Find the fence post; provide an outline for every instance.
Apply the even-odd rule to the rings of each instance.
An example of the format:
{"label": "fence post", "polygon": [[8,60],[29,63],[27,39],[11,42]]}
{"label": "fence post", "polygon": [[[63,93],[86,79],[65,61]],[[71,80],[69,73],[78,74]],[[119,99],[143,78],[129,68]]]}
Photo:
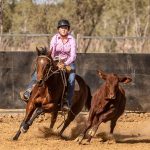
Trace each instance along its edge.
{"label": "fence post", "polygon": [[80,42],[79,44],[80,40],[79,42],[81,35],[79,34],[77,34],[77,40],[76,38],[77,44],[77,49],[79,54],[80,52],[79,46]]}
{"label": "fence post", "polygon": [[4,1],[0,0],[0,36],[1,34],[0,39],[0,45],[2,41],[3,25],[3,4],[2,6],[3,2]]}

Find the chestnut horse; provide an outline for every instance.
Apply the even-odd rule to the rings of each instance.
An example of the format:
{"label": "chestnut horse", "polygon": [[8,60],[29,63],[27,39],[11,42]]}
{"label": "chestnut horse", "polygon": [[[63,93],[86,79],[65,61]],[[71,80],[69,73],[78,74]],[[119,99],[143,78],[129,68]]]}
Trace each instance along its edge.
{"label": "chestnut horse", "polygon": [[[25,133],[29,128],[32,124],[35,118],[36,118],[41,114],[46,113],[50,113],[52,114],[50,126],[50,130],[51,128],[52,130],[57,118],[58,112],[61,108],[61,102],[64,94],[65,88],[66,88],[64,83],[65,80],[61,70],[59,70],[55,62],[52,58],[50,54],[43,55],[43,54],[40,49],[36,48],[38,55],[38,56],[36,60],[37,78],[37,82],[35,86],[34,86],[30,97],[28,102],[26,106],[26,112],[25,117],[20,126],[19,129],[16,134],[13,138],[13,140],[17,140],[22,132]],[[83,79],[78,75],[76,75],[76,82],[77,80],[79,86],[79,90],[74,92],[71,109],[68,113],[67,117],[60,132],[59,131],[60,137],[64,131],[69,124],[73,121],[76,116],[76,115],[80,113],[84,106],[89,110],[91,105],[91,98],[92,98],[90,89]],[[46,51],[46,49],[42,47],[42,51]]]}

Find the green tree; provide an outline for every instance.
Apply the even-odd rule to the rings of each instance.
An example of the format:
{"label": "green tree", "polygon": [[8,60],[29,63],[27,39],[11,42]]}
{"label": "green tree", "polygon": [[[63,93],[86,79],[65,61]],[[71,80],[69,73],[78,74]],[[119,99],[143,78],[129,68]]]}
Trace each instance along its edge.
{"label": "green tree", "polygon": [[22,0],[18,2],[14,10],[12,25],[12,31],[18,33],[26,33],[30,31],[30,24],[31,26],[30,21],[32,20],[34,13],[33,14],[34,10],[34,6],[32,2],[32,0]]}
{"label": "green tree", "polygon": [[12,23],[13,21],[12,20],[14,11],[17,1],[15,0],[4,0],[6,1],[3,0],[3,7],[2,5],[3,9],[3,32],[5,33],[10,32],[10,31],[12,27]]}

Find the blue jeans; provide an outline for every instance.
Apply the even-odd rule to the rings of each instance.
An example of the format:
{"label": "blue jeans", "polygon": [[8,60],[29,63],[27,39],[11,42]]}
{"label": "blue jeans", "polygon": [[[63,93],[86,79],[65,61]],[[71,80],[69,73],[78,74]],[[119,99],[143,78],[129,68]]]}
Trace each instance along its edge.
{"label": "blue jeans", "polygon": [[[70,64],[71,69],[71,73],[69,74],[68,83],[67,95],[66,97],[69,107],[72,105],[72,98],[74,93],[75,79],[75,71],[76,67],[75,63],[71,63],[73,64]],[[32,90],[34,84],[36,84],[37,79],[37,75],[36,68],[32,74],[31,79],[31,80],[28,85],[27,88],[27,89],[24,94],[25,94],[25,96],[29,98],[30,96],[30,94]]]}
{"label": "blue jeans", "polygon": [[73,64],[70,64],[71,69],[71,73],[69,74],[68,83],[67,95],[66,98],[68,102],[69,107],[71,107],[72,103],[72,98],[74,93],[75,81],[75,71],[76,67],[75,63],[71,63]]}
{"label": "blue jeans", "polygon": [[27,88],[27,90],[31,90],[29,91],[31,92],[33,85],[36,84],[37,78],[37,74],[36,69],[35,69],[32,74],[31,76],[31,80],[28,85]]}
{"label": "blue jeans", "polygon": [[31,76],[31,80],[28,85],[24,93],[24,95],[28,100],[29,98],[34,84],[35,86],[37,79],[37,73],[35,68]]}

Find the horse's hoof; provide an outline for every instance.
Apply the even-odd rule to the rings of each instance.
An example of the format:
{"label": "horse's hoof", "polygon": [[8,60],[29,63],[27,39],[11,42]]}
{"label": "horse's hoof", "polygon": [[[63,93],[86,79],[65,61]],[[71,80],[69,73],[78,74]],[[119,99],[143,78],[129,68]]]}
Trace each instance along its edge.
{"label": "horse's hoof", "polygon": [[14,141],[17,141],[18,139],[19,138],[15,136],[11,139]]}
{"label": "horse's hoof", "polygon": [[28,130],[24,129],[23,125],[20,129],[21,133],[26,133],[27,131]]}

